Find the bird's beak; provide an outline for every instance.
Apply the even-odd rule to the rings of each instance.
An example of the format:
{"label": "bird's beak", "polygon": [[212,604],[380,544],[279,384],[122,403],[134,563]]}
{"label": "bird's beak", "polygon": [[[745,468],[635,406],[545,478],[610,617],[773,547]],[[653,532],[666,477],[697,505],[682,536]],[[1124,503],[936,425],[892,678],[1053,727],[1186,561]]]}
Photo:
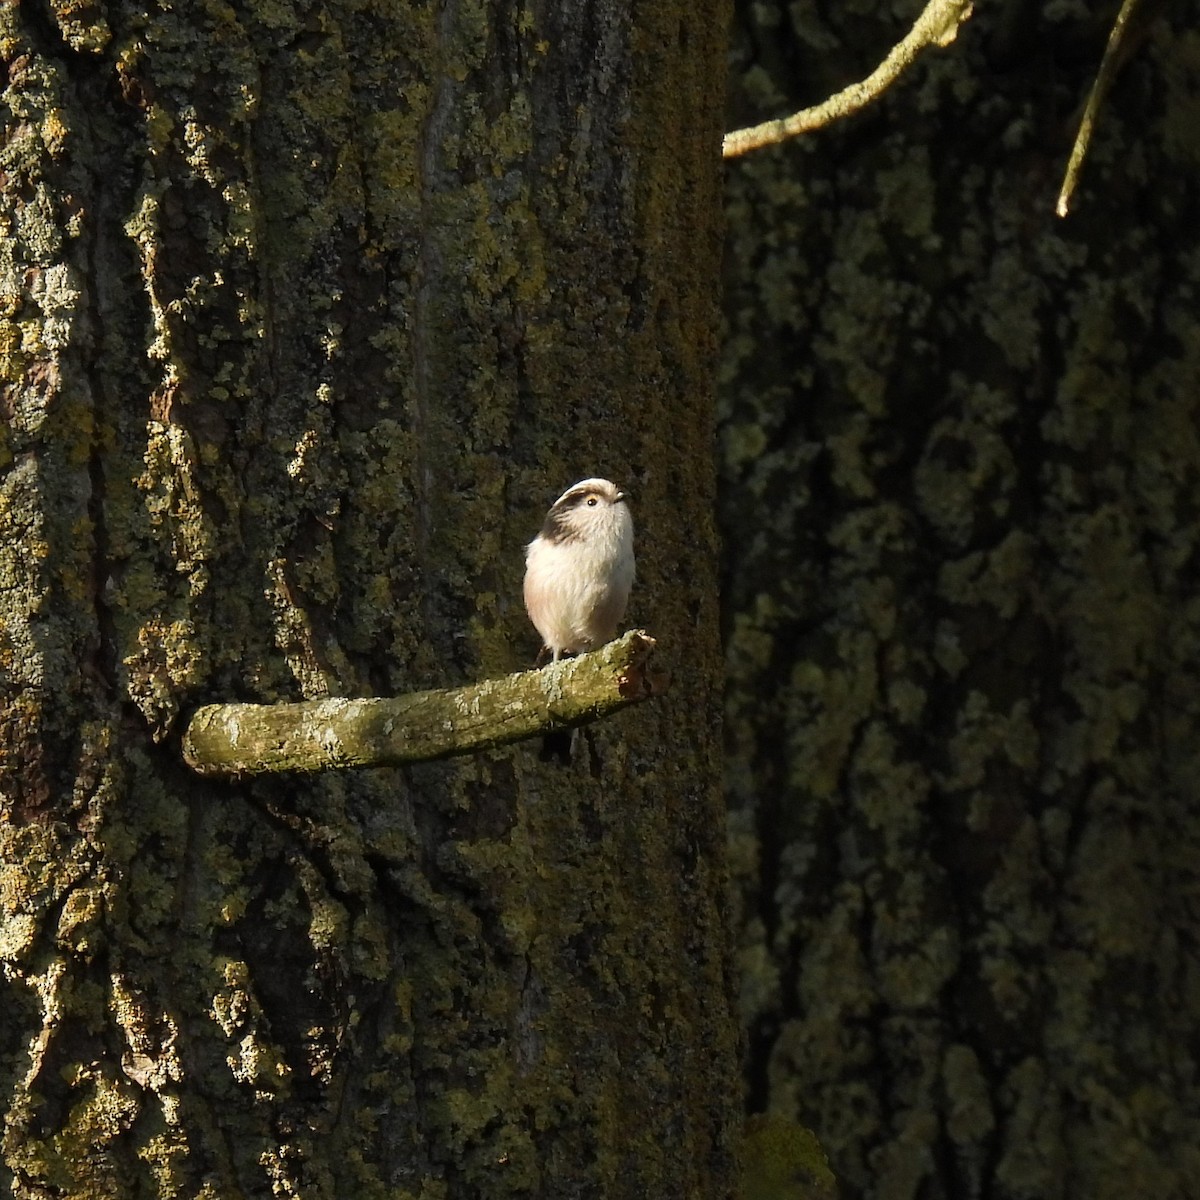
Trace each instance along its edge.
{"label": "bird's beak", "polygon": [[627,498],[626,493],[622,491],[618,491],[616,495],[615,502],[619,503],[621,502],[625,502]]}

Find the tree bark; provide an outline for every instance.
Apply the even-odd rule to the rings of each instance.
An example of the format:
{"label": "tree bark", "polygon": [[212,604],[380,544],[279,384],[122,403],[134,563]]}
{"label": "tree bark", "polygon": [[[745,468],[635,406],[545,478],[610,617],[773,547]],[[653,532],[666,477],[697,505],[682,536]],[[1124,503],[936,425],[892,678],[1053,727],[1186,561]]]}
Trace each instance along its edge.
{"label": "tree bark", "polygon": [[[528,9],[400,2],[149,6],[118,3],[0,6],[0,48],[7,66],[0,285],[5,431],[0,446],[0,788],[3,1188],[16,1196],[567,1197],[728,1196],[737,1055],[724,915],[712,442],[724,14],[719,3],[593,3]],[[531,664],[538,644],[519,603],[523,550],[551,499],[576,477],[619,478],[635,495],[640,569],[630,619],[654,631],[672,692],[584,732],[570,770],[538,762],[536,743],[418,767],[231,782],[199,779],[181,761],[180,732],[197,705],[398,694],[467,684]]]}
{"label": "tree bark", "polygon": [[[752,1106],[815,1129],[848,1195],[893,1200],[1184,1198],[1197,1188],[1200,1096],[1191,1060],[1200,1003],[1194,950],[1200,931],[1193,879],[1200,846],[1197,558],[1200,237],[1192,14],[1148,5],[1100,114],[1069,219],[1056,218],[1054,202],[1118,6],[978,4],[952,46],[920,60],[875,109],[795,143],[741,159],[730,169],[726,363],[721,440],[728,644],[728,751]],[[747,125],[821,101],[875,64],[920,10],[751,3],[739,9],[733,125]]]}

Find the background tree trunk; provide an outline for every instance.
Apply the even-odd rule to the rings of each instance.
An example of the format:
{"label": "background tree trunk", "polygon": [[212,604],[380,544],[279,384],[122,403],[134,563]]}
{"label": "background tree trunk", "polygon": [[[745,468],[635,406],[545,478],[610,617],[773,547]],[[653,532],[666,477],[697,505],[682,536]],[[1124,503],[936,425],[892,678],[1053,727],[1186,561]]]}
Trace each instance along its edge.
{"label": "background tree trunk", "polygon": [[[724,14],[719,3],[596,3],[529,8],[329,2],[315,5],[7,5],[0,9],[0,49],[7,65],[0,298],[6,432],[0,446],[0,664],[3,670],[0,1087],[7,1115],[0,1186],[18,1196],[617,1197],[729,1195],[737,1095],[729,961],[723,932],[712,437]],[[672,693],[589,732],[572,770],[543,765],[529,745],[430,767],[227,784],[199,781],[179,760],[180,718],[199,702],[401,693],[515,670],[538,649],[519,602],[523,546],[561,488],[594,473],[633,487],[641,566],[630,619],[652,630],[675,675]]]}
{"label": "background tree trunk", "polygon": [[[1053,209],[1079,116],[1118,6],[980,4],[952,47],[930,55],[876,108],[858,119],[730,168],[729,337],[722,446],[729,642],[729,770],[752,1105],[805,1121],[819,1133],[850,1196],[1149,1200],[1194,1195],[1200,1172],[1195,1030],[1200,1004],[1196,863],[1200,854],[1200,608],[1197,603],[1200,353],[1195,297],[1200,286],[1194,14],[1139,14],[1124,71],[1105,105],[1069,220]],[[740,7],[734,125],[792,111],[866,75],[921,7],[896,20],[869,3],[833,10],[757,3]]]}

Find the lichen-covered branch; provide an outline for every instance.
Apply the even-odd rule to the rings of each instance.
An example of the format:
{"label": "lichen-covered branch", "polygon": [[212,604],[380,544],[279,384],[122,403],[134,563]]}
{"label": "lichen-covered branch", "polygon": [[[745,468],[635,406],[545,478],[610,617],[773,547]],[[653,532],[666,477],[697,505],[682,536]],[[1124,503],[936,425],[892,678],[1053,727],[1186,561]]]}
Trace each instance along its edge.
{"label": "lichen-covered branch", "polygon": [[1138,0],[1124,0],[1111,31],[1101,63],[1089,95],[1064,176],[1056,206],[1056,216],[1066,216],[1090,142],[1099,108],[1116,74],[1120,60],[1118,52],[1121,48],[1126,30]]}
{"label": "lichen-covered branch", "polygon": [[449,757],[527,738],[542,732],[581,725],[666,690],[665,676],[651,672],[648,665],[655,642],[643,631],[632,631],[597,651],[535,670],[522,672],[457,689],[428,691],[390,698],[335,698],[284,704],[222,704],[203,706],[192,717],[183,738],[183,757],[194,770],[205,776],[245,775],[287,771],[315,771],[348,766],[384,766]]}
{"label": "lichen-covered branch", "polygon": [[908,34],[888,54],[876,70],[866,79],[855,83],[819,104],[792,115],[726,133],[723,144],[723,158],[732,158],[813,130],[857,112],[882,94],[912,63],[923,48],[933,44],[945,46],[954,40],[960,24],[970,16],[973,7],[972,0],[930,0]]}

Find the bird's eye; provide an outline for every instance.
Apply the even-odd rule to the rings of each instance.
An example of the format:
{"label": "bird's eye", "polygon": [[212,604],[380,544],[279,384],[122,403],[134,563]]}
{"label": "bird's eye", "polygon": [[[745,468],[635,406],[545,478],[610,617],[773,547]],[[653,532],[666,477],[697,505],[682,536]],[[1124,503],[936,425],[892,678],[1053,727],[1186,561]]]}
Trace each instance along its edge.
{"label": "bird's eye", "polygon": [[587,503],[589,507],[595,507],[598,502],[598,497],[592,496],[587,499]]}

